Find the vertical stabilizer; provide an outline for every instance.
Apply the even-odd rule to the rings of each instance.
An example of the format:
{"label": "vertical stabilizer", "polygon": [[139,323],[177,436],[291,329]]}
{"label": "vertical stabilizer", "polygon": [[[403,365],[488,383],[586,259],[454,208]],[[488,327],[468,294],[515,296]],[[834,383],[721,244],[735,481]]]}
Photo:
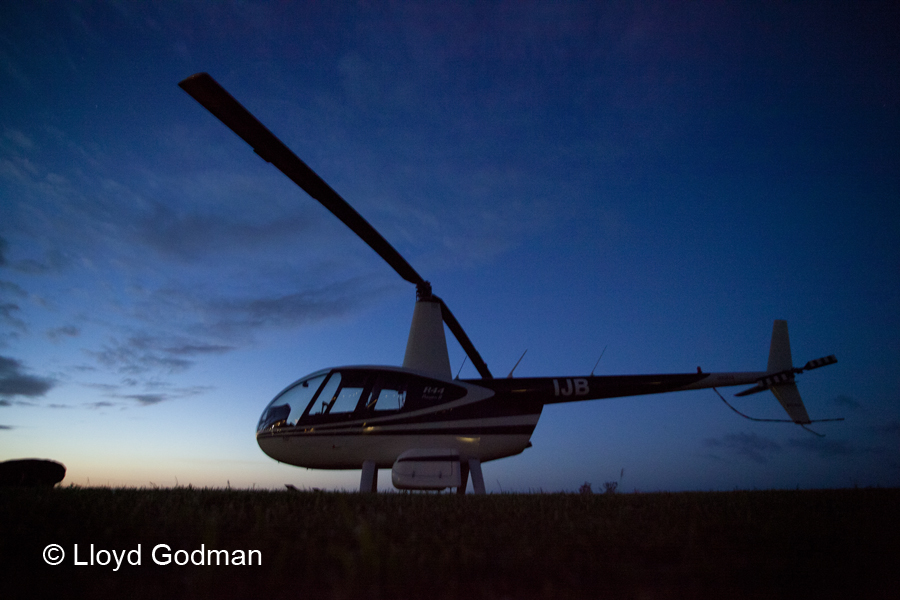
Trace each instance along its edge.
{"label": "vertical stabilizer", "polygon": [[774,320],[767,370],[769,373],[789,370],[793,368],[788,330],[787,321],[783,320]]}
{"label": "vertical stabilizer", "polygon": [[792,358],[787,323],[784,319],[774,321],[767,369],[768,373],[778,373],[782,374],[771,379],[784,378],[769,388],[790,417],[793,422],[799,424],[807,424],[811,422],[794,380]]}
{"label": "vertical stabilizer", "polygon": [[434,377],[450,380],[452,376],[444,329],[441,307],[440,303],[427,300],[416,301],[403,366],[405,368],[425,372]]}

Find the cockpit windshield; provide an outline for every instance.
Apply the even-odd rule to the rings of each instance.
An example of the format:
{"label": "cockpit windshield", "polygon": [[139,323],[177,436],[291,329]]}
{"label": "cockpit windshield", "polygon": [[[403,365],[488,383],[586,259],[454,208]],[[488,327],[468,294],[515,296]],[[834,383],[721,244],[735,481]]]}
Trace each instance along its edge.
{"label": "cockpit windshield", "polygon": [[299,423],[308,425],[350,418],[370,418],[377,413],[384,415],[399,411],[414,410],[461,398],[466,393],[464,388],[444,382],[430,379],[414,374],[389,370],[362,368],[342,368],[337,370],[316,372],[298,381],[279,394],[266,408],[260,419],[257,430],[295,426]]}
{"label": "cockpit windshield", "polygon": [[310,401],[316,394],[329,373],[325,371],[313,374],[297,382],[277,396],[265,409],[258,425],[258,431],[274,426],[294,425],[307,407]]}

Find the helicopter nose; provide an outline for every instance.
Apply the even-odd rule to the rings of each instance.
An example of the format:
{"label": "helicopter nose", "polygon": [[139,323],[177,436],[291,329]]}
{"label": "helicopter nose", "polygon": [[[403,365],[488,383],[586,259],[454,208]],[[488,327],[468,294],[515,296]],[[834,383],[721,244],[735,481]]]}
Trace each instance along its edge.
{"label": "helicopter nose", "polygon": [[278,406],[268,406],[263,412],[258,423],[257,429],[257,433],[261,432],[269,428],[285,422],[289,415],[291,409],[289,405],[282,405]]}

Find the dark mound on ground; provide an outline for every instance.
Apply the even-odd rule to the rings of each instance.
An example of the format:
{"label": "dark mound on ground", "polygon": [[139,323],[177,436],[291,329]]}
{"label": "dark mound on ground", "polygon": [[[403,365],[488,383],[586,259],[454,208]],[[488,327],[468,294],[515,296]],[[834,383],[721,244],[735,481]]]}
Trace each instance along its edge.
{"label": "dark mound on ground", "polygon": [[43,459],[19,459],[0,462],[0,486],[52,487],[64,478],[66,470],[65,466],[55,461]]}

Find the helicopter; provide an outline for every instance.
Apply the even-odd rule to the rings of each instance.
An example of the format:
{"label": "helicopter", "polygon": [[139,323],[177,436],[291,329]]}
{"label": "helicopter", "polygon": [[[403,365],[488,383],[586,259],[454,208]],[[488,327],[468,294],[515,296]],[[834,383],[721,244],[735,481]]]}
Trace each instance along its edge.
{"label": "helicopter", "polygon": [[[416,286],[416,299],[403,363],[401,367],[366,365],[327,368],[308,375],[288,385],[265,408],[256,427],[256,440],[262,451],[278,462],[315,469],[361,470],[360,492],[377,492],[378,469],[390,469],[393,487],[403,490],[442,490],[455,487],[458,494],[465,494],[470,474],[475,495],[486,493],[481,463],[519,454],[531,446],[530,439],[545,405],[709,388],[752,385],[738,396],[771,390],[793,423],[804,427],[815,422],[839,419],[810,420],[794,380],[797,374],[838,362],[833,355],[807,362],[803,367],[793,367],[787,321],[775,320],[766,371],[697,373],[599,376],[513,377],[495,378],[452,312],[430,285],[375,228],[207,73],[198,73],[180,81],[179,86],[253,148],[255,153],[280,171],[333,214],[365,242],[405,280]],[[451,332],[479,374],[479,379],[454,379],[451,369],[444,326]]]}

